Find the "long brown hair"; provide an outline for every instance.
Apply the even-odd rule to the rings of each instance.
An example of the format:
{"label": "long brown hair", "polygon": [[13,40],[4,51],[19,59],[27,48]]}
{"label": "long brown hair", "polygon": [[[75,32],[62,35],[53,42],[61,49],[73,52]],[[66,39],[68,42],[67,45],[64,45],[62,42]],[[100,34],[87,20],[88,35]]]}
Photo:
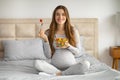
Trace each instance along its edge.
{"label": "long brown hair", "polygon": [[51,54],[53,55],[55,51],[54,47],[53,46],[54,36],[57,29],[57,24],[55,20],[55,15],[57,10],[59,9],[63,9],[65,13],[66,19],[65,26],[64,24],[65,27],[64,28],[66,37],[68,38],[69,43],[73,46],[77,45],[76,44],[74,35],[74,31],[72,26],[70,22],[70,19],[68,11],[66,7],[62,5],[60,5],[56,7],[54,11],[52,16],[52,20],[48,31],[48,37],[50,45],[50,46],[52,53]]}

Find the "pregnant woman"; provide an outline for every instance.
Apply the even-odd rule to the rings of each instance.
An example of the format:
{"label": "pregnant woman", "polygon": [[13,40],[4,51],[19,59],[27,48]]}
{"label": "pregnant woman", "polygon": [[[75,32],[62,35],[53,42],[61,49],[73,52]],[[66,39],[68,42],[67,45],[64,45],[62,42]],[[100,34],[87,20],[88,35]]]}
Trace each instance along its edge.
{"label": "pregnant woman", "polygon": [[[43,39],[44,48],[44,52],[47,58],[51,59],[51,63],[46,65],[44,64],[48,63],[40,60],[36,60],[35,66],[38,70],[43,71],[47,73],[50,73],[50,69],[53,70],[53,73],[57,75],[68,75],[83,74],[89,69],[90,63],[88,61],[84,61],[80,63],[77,63],[74,56],[77,55],[82,55],[82,53],[80,53],[80,40],[78,31],[71,25],[70,20],[69,14],[67,8],[65,6],[61,5],[60,5],[56,7],[53,13],[52,20],[49,29],[46,31],[45,31],[41,29],[39,35],[39,37]],[[48,65],[52,67],[50,68],[48,66]]]}

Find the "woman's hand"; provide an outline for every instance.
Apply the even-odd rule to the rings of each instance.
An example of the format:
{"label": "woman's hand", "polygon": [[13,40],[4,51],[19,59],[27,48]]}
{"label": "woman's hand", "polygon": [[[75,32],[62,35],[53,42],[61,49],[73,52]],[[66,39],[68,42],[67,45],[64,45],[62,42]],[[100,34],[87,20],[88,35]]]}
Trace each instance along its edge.
{"label": "woman's hand", "polygon": [[68,41],[66,41],[64,46],[61,46],[61,48],[68,48],[70,45]]}
{"label": "woman's hand", "polygon": [[48,38],[46,34],[45,35],[45,30],[41,29],[40,30],[40,31],[38,35],[38,36],[44,40],[46,42],[48,42]]}

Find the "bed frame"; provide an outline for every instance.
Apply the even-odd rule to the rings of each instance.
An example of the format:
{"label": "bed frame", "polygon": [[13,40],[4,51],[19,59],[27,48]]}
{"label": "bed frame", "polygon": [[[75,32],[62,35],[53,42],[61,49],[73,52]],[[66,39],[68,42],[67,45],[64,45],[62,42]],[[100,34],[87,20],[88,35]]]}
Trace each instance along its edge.
{"label": "bed frame", "polygon": [[[10,40],[17,39],[15,40],[26,39],[31,39],[36,38],[38,37],[38,33],[40,28],[39,19],[0,19],[0,58],[3,58],[4,54],[4,50],[2,44],[2,40]],[[83,35],[84,40],[83,41],[83,45],[87,53],[96,57],[97,59],[98,57],[98,20],[95,18],[73,18],[71,19],[72,25],[74,25],[79,31],[79,33],[82,37]],[[48,28],[51,21],[51,19],[49,18],[43,18],[44,24],[43,28],[47,29]]]}

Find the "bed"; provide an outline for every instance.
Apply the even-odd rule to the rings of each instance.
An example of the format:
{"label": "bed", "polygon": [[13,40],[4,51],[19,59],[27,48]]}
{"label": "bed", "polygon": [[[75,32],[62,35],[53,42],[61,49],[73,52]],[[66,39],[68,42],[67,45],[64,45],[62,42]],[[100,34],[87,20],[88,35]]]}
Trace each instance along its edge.
{"label": "bed", "polygon": [[[78,75],[58,76],[51,75],[51,76],[42,75],[38,75],[39,71],[37,71],[34,67],[34,60],[37,59],[41,59],[46,61],[48,62],[51,60],[46,59],[44,55],[44,52],[42,46],[41,42],[38,37],[38,33],[40,28],[41,28],[39,21],[39,19],[0,19],[0,80],[120,80],[120,72],[115,70],[111,68],[105,64],[99,61],[98,48],[98,19],[94,18],[72,18],[71,21],[73,26],[79,31],[81,44],[81,52],[85,53],[81,56],[76,56],[76,61],[78,62],[84,60],[84,59],[90,61],[91,65],[89,70],[83,75]],[[44,24],[42,27],[42,28],[47,29],[51,21],[51,19],[49,18],[43,18]],[[39,42],[41,45],[37,45]],[[38,55],[41,54],[40,56]],[[12,43],[12,47],[11,45]]]}

